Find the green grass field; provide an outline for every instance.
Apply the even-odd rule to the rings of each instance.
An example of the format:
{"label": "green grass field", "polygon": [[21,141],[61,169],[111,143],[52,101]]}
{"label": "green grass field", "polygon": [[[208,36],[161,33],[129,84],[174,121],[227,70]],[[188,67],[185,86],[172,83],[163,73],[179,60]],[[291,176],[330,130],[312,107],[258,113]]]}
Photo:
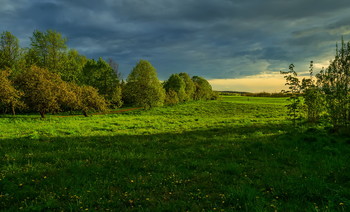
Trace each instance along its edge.
{"label": "green grass field", "polygon": [[192,102],[169,107],[155,108],[149,111],[139,110],[123,113],[85,117],[80,116],[60,117],[49,114],[46,119],[40,119],[38,115],[19,115],[14,117],[7,115],[0,116],[0,211],[87,211],[203,211],[350,211],[350,139],[345,136],[328,134],[322,127],[303,127],[293,130],[285,115],[285,98],[231,97],[224,97],[220,100],[212,101]]}

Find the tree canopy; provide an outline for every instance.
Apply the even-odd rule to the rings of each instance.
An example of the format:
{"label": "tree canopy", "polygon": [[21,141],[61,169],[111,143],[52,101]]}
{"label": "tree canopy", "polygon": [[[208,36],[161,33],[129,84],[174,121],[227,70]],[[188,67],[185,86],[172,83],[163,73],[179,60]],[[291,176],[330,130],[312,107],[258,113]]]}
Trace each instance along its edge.
{"label": "tree canopy", "polygon": [[125,92],[127,95],[127,101],[136,105],[144,107],[146,109],[156,106],[160,106],[163,105],[165,94],[164,90],[157,76],[156,70],[151,64],[151,63],[145,60],[140,60],[138,64],[134,67],[127,79],[127,83],[125,87]]}
{"label": "tree canopy", "polygon": [[190,77],[187,73],[181,72],[183,73],[179,73],[179,75],[183,80],[185,84],[185,87],[186,99],[184,100],[188,101],[193,99],[193,97],[195,90],[195,85],[191,78]]}
{"label": "tree canopy", "polygon": [[80,82],[83,85],[88,85],[98,89],[98,92],[113,104],[117,106],[121,105],[121,90],[118,75],[112,67],[106,61],[100,58],[96,61],[92,59],[87,61],[82,71]]}
{"label": "tree canopy", "polygon": [[29,107],[34,110],[40,113],[40,115],[44,118],[46,113],[51,112],[56,112],[60,110],[60,106],[59,101],[62,90],[60,86],[62,81],[58,75],[49,71],[46,69],[35,66],[32,67],[22,72],[16,79],[16,83],[19,87],[24,93],[24,100]]}
{"label": "tree canopy", "polygon": [[33,62],[39,67],[46,68],[51,71],[57,73],[61,71],[65,61],[65,54],[67,47],[66,43],[67,39],[63,38],[61,34],[55,31],[51,30],[47,30],[46,32],[42,32],[38,30],[35,30],[31,38],[30,37],[31,43],[31,53],[33,58]]}
{"label": "tree canopy", "polygon": [[0,70],[8,68],[13,70],[17,68],[18,61],[20,56],[20,52],[19,41],[13,34],[7,31],[4,32],[0,34]]}
{"label": "tree canopy", "polygon": [[[175,92],[179,102],[183,102],[187,100],[187,95],[185,91],[186,85],[184,81],[179,75],[180,74],[172,74],[167,81],[164,82],[164,88],[168,94],[171,90]],[[172,95],[174,95],[173,93]]]}
{"label": "tree canopy", "polygon": [[193,83],[194,81],[195,89],[194,96],[194,100],[207,100],[211,99],[212,95],[212,88],[208,81],[205,79],[201,77],[197,76],[193,76],[192,79]]}
{"label": "tree canopy", "polygon": [[4,110],[11,109],[12,114],[15,115],[15,109],[22,108],[24,108],[25,104],[21,101],[21,97],[24,95],[23,92],[18,91],[14,86],[12,81],[9,79],[10,73],[9,69],[4,71],[0,71],[0,105],[6,109]]}

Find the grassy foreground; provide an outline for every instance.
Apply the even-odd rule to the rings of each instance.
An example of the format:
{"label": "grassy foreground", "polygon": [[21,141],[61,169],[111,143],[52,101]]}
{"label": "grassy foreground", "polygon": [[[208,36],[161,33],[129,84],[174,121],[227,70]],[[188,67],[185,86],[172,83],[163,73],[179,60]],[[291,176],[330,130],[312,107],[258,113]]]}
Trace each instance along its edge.
{"label": "grassy foreground", "polygon": [[285,120],[284,98],[224,97],[221,101],[193,102],[170,107],[156,108],[149,111],[135,111],[124,113],[87,117],[64,117],[50,116],[43,120],[37,115],[1,116],[0,121],[0,211],[38,211],[42,210],[67,211],[91,210],[112,211],[130,210],[141,211],[230,211],[234,210],[253,211],[350,211],[350,138],[326,134],[324,130],[315,128],[293,131]]}

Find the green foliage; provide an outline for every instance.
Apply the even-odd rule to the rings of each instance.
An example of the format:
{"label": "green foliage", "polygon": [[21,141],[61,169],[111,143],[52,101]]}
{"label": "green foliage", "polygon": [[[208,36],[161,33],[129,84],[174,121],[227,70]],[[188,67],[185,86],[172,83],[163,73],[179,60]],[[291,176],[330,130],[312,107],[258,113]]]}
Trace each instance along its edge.
{"label": "green foliage", "polygon": [[314,79],[313,74],[313,61],[310,62],[310,67],[309,71],[311,76],[307,79],[303,77],[301,85],[301,90],[303,94],[304,100],[304,102],[307,108],[307,118],[309,122],[314,123],[318,122],[320,119],[321,115],[324,111],[325,110],[324,105],[324,100],[322,92],[320,87],[316,82]]}
{"label": "green foliage", "polygon": [[155,106],[159,106],[163,105],[165,96],[165,92],[157,76],[156,70],[148,61],[144,60],[140,60],[140,61],[134,68],[127,78],[127,83],[124,90],[125,94],[126,101],[135,105],[145,107],[143,108],[148,109]]}
{"label": "green foliage", "polygon": [[[43,117],[47,112],[57,112],[61,110],[81,110],[79,94],[72,90],[78,90],[73,84],[81,86],[90,86],[94,88],[108,101],[108,105],[112,108],[117,108],[122,106],[124,101],[128,104],[136,106],[141,106],[147,109],[156,106],[160,106],[165,103],[171,105],[192,100],[201,100],[218,99],[218,94],[212,92],[212,89],[208,81],[201,77],[196,76],[191,79],[187,73],[173,74],[169,78],[164,84],[164,90],[157,76],[156,71],[152,65],[147,61],[141,60],[133,70],[127,80],[127,84],[120,82],[120,73],[118,70],[118,64],[111,59],[107,62],[100,58],[96,61],[92,59],[88,59],[77,51],[73,49],[68,49],[66,44],[67,40],[60,33],[53,30],[48,30],[44,32],[35,29],[31,38],[30,48],[20,49],[17,38],[9,32],[5,32],[1,34],[0,51],[0,67],[11,67],[14,71],[10,78],[17,78],[15,85],[22,89],[24,93],[23,100],[27,102],[30,110],[39,111]],[[40,83],[28,82],[31,85],[25,86],[31,75]],[[46,75],[41,77],[33,72],[37,72]],[[47,71],[55,74],[50,75]]]}
{"label": "green foliage", "polygon": [[192,79],[193,83],[194,81],[195,89],[193,97],[194,100],[210,100],[212,96],[212,88],[208,81],[205,79],[201,77],[197,76],[193,76]]}
{"label": "green foliage", "polygon": [[63,38],[61,34],[55,31],[51,30],[47,30],[46,32],[42,32],[35,30],[31,38],[30,37],[31,43],[31,48],[29,51],[29,58],[31,58],[27,63],[31,61],[34,63],[28,65],[36,65],[42,68],[45,68],[52,72],[58,73],[62,71],[65,61],[65,55],[67,47],[66,44],[67,39]]}
{"label": "green foliage", "polygon": [[84,56],[79,54],[80,53],[76,50],[72,49],[73,50],[69,50],[64,59],[66,61],[63,65],[62,69],[60,72],[61,77],[64,81],[71,82],[79,84],[81,84],[80,79],[82,75],[83,69],[88,59]]}
{"label": "green foliage", "polygon": [[[290,115],[295,123],[296,120],[300,111],[306,109],[308,121],[314,123],[320,120],[321,115],[328,115],[330,122],[335,130],[343,128],[349,129],[350,125],[350,46],[350,42],[346,43],[342,40],[341,48],[336,50],[336,55],[334,59],[326,70],[322,69],[316,76],[316,81],[313,77],[313,60],[310,64],[310,76],[308,79],[304,78],[301,83],[297,77],[296,73],[293,69],[295,65],[291,64],[289,72],[280,72],[283,74],[289,74],[285,77],[290,90],[286,93],[291,93],[290,101],[292,102],[288,106],[290,110]],[[300,93],[304,98],[306,108],[301,108]]]}
{"label": "green foliage", "polygon": [[301,88],[300,81],[297,77],[297,73],[294,71],[294,67],[295,67],[292,63],[289,67],[289,71],[285,72],[280,71],[282,72],[280,73],[285,75],[284,77],[286,80],[286,85],[288,86],[289,90],[283,91],[282,92],[290,95],[291,96],[287,99],[290,103],[286,106],[288,109],[288,115],[289,117],[293,122],[294,127],[296,127],[296,121],[301,118],[302,105],[301,96]]}
{"label": "green foliage", "polygon": [[123,103],[124,103],[122,99],[123,98],[122,91],[122,87],[123,86],[119,85],[115,87],[113,91],[109,97],[109,101],[113,108],[118,108],[122,107]]}
{"label": "green foliage", "polygon": [[213,91],[211,96],[211,100],[216,100],[220,98],[220,92],[214,91]]}
{"label": "green foliage", "polygon": [[23,93],[15,89],[13,83],[9,78],[10,74],[10,70],[1,71],[0,69],[0,106],[4,107],[6,109],[4,110],[10,109],[13,115],[15,115],[15,111],[16,109],[20,109],[25,107],[25,105],[20,99],[23,95]]}
{"label": "green foliage", "polygon": [[179,75],[183,80],[185,84],[185,90],[186,96],[185,101],[189,101],[194,99],[193,98],[195,90],[195,85],[191,78],[190,77],[187,73],[182,72],[182,73],[179,74]]}
{"label": "green foliage", "polygon": [[[163,86],[166,92],[169,92],[169,94],[175,92],[176,92],[177,96],[178,102],[183,102],[189,99],[185,91],[185,87],[186,85],[182,78],[178,75],[180,74],[172,74],[167,81],[165,81]],[[172,92],[169,91],[173,90],[172,91]],[[172,94],[171,94],[172,96],[174,95]]]}
{"label": "green foliage", "polygon": [[175,91],[171,89],[170,88],[167,92],[166,90],[165,102],[164,100],[165,105],[175,105],[179,103],[178,93]]}
{"label": "green foliage", "polygon": [[24,93],[24,101],[27,106],[31,109],[36,111],[40,113],[43,119],[45,117],[45,113],[52,112],[56,112],[60,110],[59,100],[60,94],[60,85],[62,81],[58,75],[49,71],[46,69],[34,66],[24,71],[16,77],[16,83],[19,87]]}
{"label": "green foliage", "polygon": [[19,59],[20,57],[20,52],[19,41],[14,35],[7,31],[6,31],[0,34],[0,70],[8,68],[14,70],[17,68]]}
{"label": "green foliage", "polygon": [[45,69],[33,66],[30,69],[26,70],[16,77],[16,83],[24,93],[24,101],[29,108],[40,113],[42,118],[44,118],[46,113],[52,113],[57,112],[63,109],[77,110],[81,110],[86,117],[89,111],[103,111],[107,110],[107,104],[104,98],[99,95],[96,89],[90,86],[79,86],[75,84],[66,82],[61,79],[60,76]]}
{"label": "green foliage", "polygon": [[73,109],[81,110],[83,112],[84,116],[88,116],[88,112],[93,111],[100,111],[104,112],[107,111],[108,107],[106,100],[101,96],[99,94],[97,89],[91,86],[79,86],[74,84],[70,84],[69,86],[70,88],[74,93],[76,97],[75,105],[71,105]]}
{"label": "green foliage", "polygon": [[342,40],[341,48],[336,50],[336,55],[334,59],[326,70],[320,73],[319,78],[321,82],[321,86],[326,98],[325,97],[328,112],[332,123],[335,128],[346,127],[350,126],[350,66],[350,42],[346,43]]}
{"label": "green foliage", "polygon": [[109,64],[101,58],[96,61],[92,59],[87,61],[82,71],[80,82],[84,85],[88,85],[98,89],[98,92],[108,100],[116,107],[120,107],[122,105],[122,101],[121,88],[119,84],[119,80],[117,74]]}

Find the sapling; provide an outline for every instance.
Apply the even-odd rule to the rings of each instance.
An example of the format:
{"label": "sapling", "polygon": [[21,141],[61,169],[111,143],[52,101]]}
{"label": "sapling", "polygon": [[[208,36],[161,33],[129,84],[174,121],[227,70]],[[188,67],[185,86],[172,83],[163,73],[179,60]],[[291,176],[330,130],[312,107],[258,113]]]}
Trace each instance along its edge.
{"label": "sapling", "polygon": [[314,123],[318,122],[320,118],[321,114],[324,110],[323,94],[322,96],[319,80],[315,81],[313,74],[313,61],[310,62],[309,73],[310,74],[309,78],[304,78],[302,79],[301,88],[302,93],[306,107],[307,118],[309,122]]}
{"label": "sapling", "polygon": [[295,67],[292,63],[289,67],[289,71],[285,72],[282,71],[279,73],[283,74],[286,81],[285,86],[286,84],[288,86],[288,90],[282,90],[282,92],[288,94],[286,95],[290,95],[288,100],[290,103],[286,105],[286,106],[288,110],[288,115],[291,120],[292,120],[294,128],[295,126],[296,128],[296,122],[301,116],[300,114],[302,105],[301,96],[301,86],[300,81],[297,77],[297,73],[294,71],[294,67]]}

